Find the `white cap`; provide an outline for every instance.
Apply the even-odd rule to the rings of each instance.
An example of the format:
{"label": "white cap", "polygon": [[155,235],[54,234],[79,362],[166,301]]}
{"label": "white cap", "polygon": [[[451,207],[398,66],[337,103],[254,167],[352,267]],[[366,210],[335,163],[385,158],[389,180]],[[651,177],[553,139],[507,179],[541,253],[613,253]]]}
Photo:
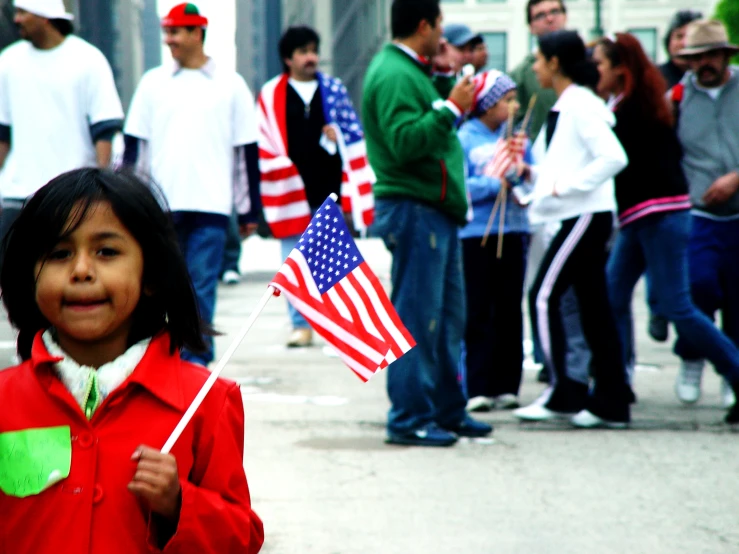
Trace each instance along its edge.
{"label": "white cap", "polygon": [[63,0],[14,0],[14,7],[19,8],[38,16],[48,19],[56,19],[73,20],[74,16],[66,11]]}

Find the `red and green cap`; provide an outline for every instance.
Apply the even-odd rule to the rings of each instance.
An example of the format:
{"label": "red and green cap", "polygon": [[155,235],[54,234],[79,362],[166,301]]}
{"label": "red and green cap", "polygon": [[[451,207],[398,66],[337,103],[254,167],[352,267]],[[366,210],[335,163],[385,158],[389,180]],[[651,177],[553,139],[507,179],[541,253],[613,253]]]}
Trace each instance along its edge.
{"label": "red and green cap", "polygon": [[173,7],[168,14],[162,20],[162,27],[197,27],[206,28],[209,20],[201,15],[196,5],[189,3],[183,3]]}

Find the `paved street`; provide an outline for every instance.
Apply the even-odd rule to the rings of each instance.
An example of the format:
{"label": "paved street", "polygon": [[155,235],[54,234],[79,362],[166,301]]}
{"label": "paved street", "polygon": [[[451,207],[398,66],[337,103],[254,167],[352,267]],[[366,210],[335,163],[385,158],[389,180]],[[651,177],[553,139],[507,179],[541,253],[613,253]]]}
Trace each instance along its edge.
{"label": "paved street", "polygon": [[[655,366],[638,372],[636,386],[639,401],[634,411],[632,431],[577,431],[554,424],[520,425],[506,412],[495,412],[481,417],[495,425],[494,440],[461,443],[450,449],[401,448],[383,444],[387,403],[383,374],[364,385],[337,359],[328,356],[320,346],[304,350],[288,350],[283,346],[288,330],[283,298],[272,299],[225,373],[242,384],[246,408],[246,467],[255,508],[266,523],[265,554],[357,554],[542,553],[549,554],[632,553],[739,553],[739,528],[736,523],[738,438],[720,424],[724,411],[719,408],[719,380],[711,370],[706,372],[703,400],[694,408],[679,407],[672,390],[677,364],[668,347],[651,342],[644,331],[645,309],[642,296],[636,301],[640,362]],[[216,341],[221,354],[258,301],[280,263],[278,244],[256,238],[246,241],[242,263],[247,278],[241,285],[221,288],[216,324],[225,334]],[[386,280],[390,259],[377,241],[363,241],[361,247],[375,272]],[[523,388],[523,401],[531,401],[542,389],[529,370]],[[13,339],[5,323],[0,341]]]}

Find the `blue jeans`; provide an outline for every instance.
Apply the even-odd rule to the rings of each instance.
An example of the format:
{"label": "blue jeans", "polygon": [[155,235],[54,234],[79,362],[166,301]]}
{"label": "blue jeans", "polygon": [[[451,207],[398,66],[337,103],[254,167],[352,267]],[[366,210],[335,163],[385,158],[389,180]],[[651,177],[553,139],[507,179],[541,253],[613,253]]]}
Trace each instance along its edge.
{"label": "blue jeans", "polygon": [[[692,230],[688,248],[691,294],[696,306],[713,321],[717,311],[721,311],[722,329],[726,336],[739,346],[739,220],[729,221],[716,221],[697,216],[692,216]],[[696,360],[704,357],[688,341],[679,338],[675,346],[675,353],[683,359]]]}
{"label": "blue jeans", "polygon": [[693,303],[690,290],[688,260],[688,245],[691,224],[689,212],[682,211],[644,218],[628,225],[620,231],[608,263],[608,279],[610,299],[622,341],[624,363],[628,363],[633,354],[634,344],[631,305],[634,287],[645,270],[654,285],[653,291],[659,313],[673,323],[680,338],[689,344],[699,357],[708,358],[729,382],[739,386],[739,350]]}
{"label": "blue jeans", "polygon": [[466,317],[461,245],[459,240],[457,223],[438,209],[407,199],[378,199],[376,203],[376,219],[371,233],[382,238],[393,257],[391,276],[392,284],[391,300],[402,321],[417,343],[416,347],[388,367],[387,388],[391,406],[388,418],[388,431],[392,433],[407,433],[433,422],[443,427],[454,427],[464,419],[466,402],[458,377],[461,344],[464,334]]}
{"label": "blue jeans", "polygon": [[[310,325],[295,307],[294,308],[288,299],[288,312],[291,324],[293,329],[310,329]],[[286,238],[281,240],[281,253],[283,261],[286,260],[296,245],[301,236],[300,234],[295,236]]]}
{"label": "blue jeans", "polygon": [[[197,300],[202,320],[209,324],[213,323],[219,274],[224,252],[227,231],[225,227],[214,225],[197,225],[187,218],[174,224],[180,245],[188,268]],[[195,353],[185,350],[181,353],[183,359],[206,366],[214,360],[214,348],[213,337],[204,337],[208,346],[207,353]]]}

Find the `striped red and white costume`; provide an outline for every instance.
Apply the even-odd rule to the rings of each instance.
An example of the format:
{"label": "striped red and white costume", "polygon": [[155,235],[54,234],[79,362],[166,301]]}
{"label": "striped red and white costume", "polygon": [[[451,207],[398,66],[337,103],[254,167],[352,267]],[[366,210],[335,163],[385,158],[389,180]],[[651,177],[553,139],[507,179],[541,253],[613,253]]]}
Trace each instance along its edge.
{"label": "striped red and white costume", "polygon": [[[261,194],[265,218],[275,238],[284,238],[301,234],[311,221],[311,209],[307,200],[304,183],[296,167],[287,154],[287,121],[286,112],[289,75],[285,73],[271,80],[264,85],[258,99],[258,123],[261,178]],[[374,211],[373,185],[376,179],[368,160],[362,129],[345,87],[338,79],[319,73],[317,77],[321,94],[326,122],[337,130],[338,147],[342,160],[341,206],[344,212],[351,214],[355,230],[364,231],[373,221]]]}

